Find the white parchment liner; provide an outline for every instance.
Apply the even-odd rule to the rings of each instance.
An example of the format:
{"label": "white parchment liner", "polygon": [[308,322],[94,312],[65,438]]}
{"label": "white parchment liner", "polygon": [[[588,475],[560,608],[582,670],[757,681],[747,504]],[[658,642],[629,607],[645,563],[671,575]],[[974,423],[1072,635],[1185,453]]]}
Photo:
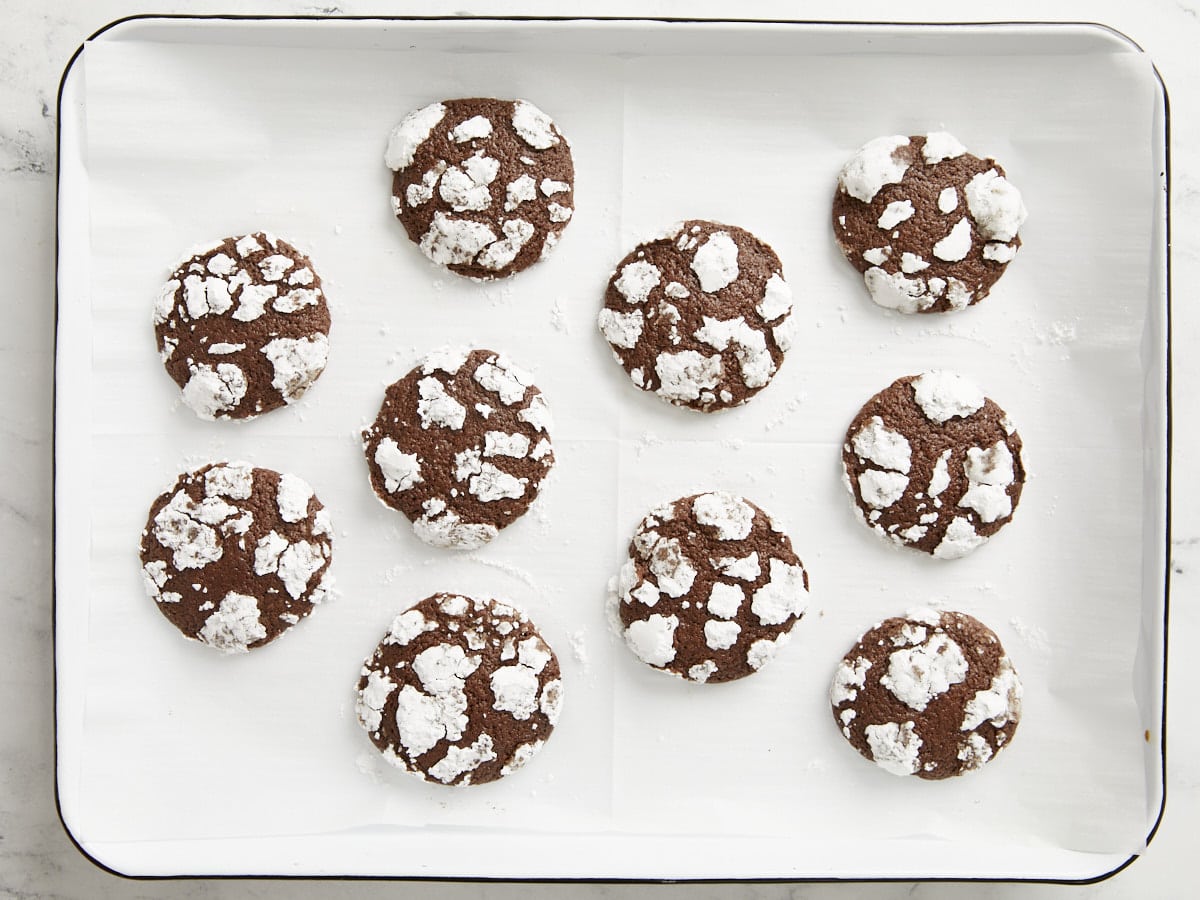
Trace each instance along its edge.
{"label": "white parchment liner", "polygon": [[[372,51],[345,25],[326,43],[313,31],[250,25],[236,44],[97,41],[85,50],[87,192],[74,212],[90,218],[91,252],[62,264],[87,267],[90,302],[91,358],[60,360],[60,393],[91,382],[90,439],[59,454],[92,488],[66,502],[90,522],[89,593],[58,597],[59,616],[87,624],[67,646],[73,676],[60,686],[75,723],[59,731],[74,766],[60,781],[75,833],[100,842],[326,833],[373,826],[445,826],[460,843],[511,833],[775,836],[804,840],[916,838],[1124,853],[1138,848],[1147,828],[1142,723],[1133,686],[1143,584],[1143,374],[1162,360],[1143,356],[1154,209],[1153,84],[1146,60],[1134,53],[1050,54],[1014,43],[993,52],[948,38],[880,55],[852,36],[789,53],[787,39],[746,28],[716,58],[653,27],[644,45],[618,30],[499,40],[480,24],[444,40],[387,41]],[[564,713],[552,740],[528,770],[494,785],[459,791],[424,785],[382,763],[353,718],[357,668],[399,610],[436,589],[493,593],[523,605],[557,650],[567,680]],[[812,608],[779,658],[752,679],[707,688],[674,681],[640,666],[606,629],[602,602],[635,523],[653,502],[717,486],[746,494],[785,524],[812,577]],[[424,351],[448,342],[496,348],[533,371],[555,412],[556,471],[532,513],[476,555],[437,552],[415,540],[406,521],[372,497],[356,433],[375,413],[385,384],[403,375]],[[338,597],[269,648],[237,659],[184,642],[142,593],[136,549],[149,503],[183,468],[226,457],[298,473],[332,511]],[[674,409],[630,386],[593,326],[608,272],[634,243],[687,216],[745,226],[776,247],[796,296],[797,341],[775,381],[746,408],[708,417]],[[528,97],[554,117],[575,149],[577,214],[551,260],[501,284],[475,285],[431,267],[393,221],[382,153],[388,129],[408,110],[448,96]],[[1018,257],[983,305],[951,317],[898,317],[876,309],[832,242],[828,220],[833,179],[846,156],[869,137],[944,129],[1003,164],[1031,210]],[[934,367],[963,371],[1009,412],[1024,439],[1030,479],[1014,522],[972,557],[948,564],[889,549],[854,521],[839,478],[839,441],[860,403],[898,376]],[[271,229],[310,253],[324,280],[333,316],[329,370],[299,405],[248,424],[203,423],[181,404],[156,355],[149,315],[160,282],[189,245],[257,229]],[[859,633],[881,618],[930,601],[972,613],[998,631],[1026,684],[1025,716],[1013,744],[981,773],[942,784],[895,778],[865,763],[844,742],[829,716],[825,690],[834,666]]]}

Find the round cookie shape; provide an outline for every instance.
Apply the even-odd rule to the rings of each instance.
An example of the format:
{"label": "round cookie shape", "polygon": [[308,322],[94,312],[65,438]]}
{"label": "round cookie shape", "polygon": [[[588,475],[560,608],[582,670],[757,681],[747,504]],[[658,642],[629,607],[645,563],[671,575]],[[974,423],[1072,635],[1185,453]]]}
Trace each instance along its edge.
{"label": "round cookie shape", "polygon": [[392,206],[408,235],[428,259],[460,275],[483,281],[511,276],[547,256],[573,215],[574,166],[569,144],[550,118],[529,101],[472,98],[441,101],[409,113],[390,135],[384,162],[393,171]]}
{"label": "round cookie shape", "polygon": [[543,747],[558,719],[562,698],[562,683],[557,656],[523,613],[507,603],[440,592],[425,599],[395,618],[388,633],[364,664],[358,683],[356,710],[359,721],[387,761],[428,781],[449,785],[479,784],[494,781],[524,766]]}
{"label": "round cookie shape", "polygon": [[549,434],[552,422],[549,406],[529,375],[502,355],[486,349],[446,348],[427,355],[410,373],[388,387],[375,423],[363,432],[363,446],[374,491],[382,502],[405,513],[420,540],[438,547],[467,550],[482,546],[527,511],[555,460]]}
{"label": "round cookie shape", "polygon": [[995,632],[965,613],[922,609],[882,621],[864,634],[839,664],[829,690],[833,717],[842,734],[859,753],[894,775],[912,775],[931,780],[948,778],[981,768],[1011,741],[1021,716],[1022,685]]}
{"label": "round cookie shape", "polygon": [[184,402],[203,419],[248,419],[297,401],[323,372],[328,357],[330,317],[321,281],[309,259],[290,244],[264,231],[224,239],[185,257],[162,288],[155,307],[154,320],[158,349],[166,370],[181,388]]}
{"label": "round cookie shape", "polygon": [[1022,441],[1004,410],[964,377],[953,372],[936,370],[900,378],[870,399],[856,415],[847,432],[842,451],[844,482],[853,499],[857,516],[882,537],[942,559],[955,559],[969,554],[1010,521],[1019,502],[1026,476],[1021,456]]}
{"label": "round cookie shape", "polygon": [[921,136],[885,136],[866,143],[840,171],[831,215],[835,237],[846,259],[864,276],[865,285],[876,304],[905,313],[937,313],[963,309],[986,297],[1022,244],[1017,232],[1027,215],[1019,191],[1007,180],[1004,169],[992,158],[978,159],[948,132],[936,132]]}
{"label": "round cookie shape", "polygon": [[162,613],[186,636],[226,653],[243,653],[269,643],[305,617],[328,596],[328,570],[332,555],[332,530],[328,514],[307,483],[297,476],[239,462],[220,462],[181,475],[174,485],[153,502],[141,540],[140,556],[146,591]]}
{"label": "round cookie shape", "polygon": [[791,342],[788,321],[792,308],[792,294],[775,251],[745,229],[702,220],[688,220],[676,226],[661,237],[639,245],[618,264],[609,282],[597,322],[615,357],[637,387],[656,394],[672,404],[706,412],[742,405],[765,387],[776,373]]}
{"label": "round cookie shape", "polygon": [[789,539],[763,510],[744,498],[720,491],[689,496],[654,508],[638,525],[629,548],[629,556],[617,579],[618,614],[627,646],[643,663],[700,684],[725,682],[751,675],[769,661],[789,638],[792,626],[801,618],[807,606],[808,576]]}

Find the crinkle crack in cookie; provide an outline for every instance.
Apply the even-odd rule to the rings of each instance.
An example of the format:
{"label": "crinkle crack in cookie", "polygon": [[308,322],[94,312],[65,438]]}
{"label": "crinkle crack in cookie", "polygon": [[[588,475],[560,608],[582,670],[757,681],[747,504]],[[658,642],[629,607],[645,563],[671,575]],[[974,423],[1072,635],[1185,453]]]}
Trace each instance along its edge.
{"label": "crinkle crack in cookie", "polygon": [[721,491],[690,496],[656,507],[639,523],[629,548],[629,557],[617,579],[618,614],[629,650],[648,665],[696,682],[724,682],[751,675],[773,657],[807,607],[808,576],[789,539],[760,507],[740,497]]}
{"label": "crinkle crack in cookie", "polygon": [[1011,741],[1021,716],[1022,685],[996,634],[974,618],[962,613],[922,609],[881,622],[863,635],[839,665],[829,690],[833,716],[844,736],[859,753],[894,775],[915,775],[924,779],[943,779],[980,768]]}
{"label": "crinkle crack in cookie", "polygon": [[573,214],[574,167],[568,142],[546,114],[528,101],[474,98],[437,102],[411,113],[391,132],[384,163],[394,171],[392,207],[412,240],[430,260],[460,275],[486,280],[509,276],[544,258],[557,242]]}
{"label": "crinkle crack in cookie", "polygon": [[792,292],[783,278],[780,260],[768,245],[741,228],[692,219],[677,225],[663,237],[641,244],[619,263],[609,282],[598,324],[616,359],[637,387],[654,393],[673,404],[709,412],[743,404],[764,388],[775,374],[791,344],[788,321],[792,308]]}
{"label": "crinkle crack in cookie", "polygon": [[480,784],[493,781],[524,766],[543,746],[557,722],[563,695],[558,658],[525,615],[512,606],[489,599],[478,599],[442,592],[421,601],[397,617],[372,656],[365,661],[358,684],[357,715],[371,740],[389,762],[426,780],[448,785]]}
{"label": "crinkle crack in cookie", "polygon": [[1021,457],[1022,441],[1005,412],[963,376],[947,371],[933,371],[901,378],[868,400],[848,428],[842,455],[845,481],[860,519],[882,536],[940,558],[955,559],[972,552],[1009,521],[1019,501],[1026,476]]}
{"label": "crinkle crack in cookie", "polygon": [[841,170],[833,204],[833,230],[839,246],[849,262],[864,276],[866,286],[876,304],[905,313],[935,313],[962,309],[983,300],[1022,244],[1017,232],[1027,215],[1020,194],[994,159],[977,159],[947,132],[936,132],[917,137],[891,136],[877,138],[864,145]]}
{"label": "crinkle crack in cookie", "polygon": [[549,407],[530,375],[490,349],[442,349],[429,354],[406,376],[389,386],[375,423],[362,434],[373,489],[384,504],[402,511],[410,520],[419,539],[435,546],[468,550],[492,541],[499,531],[524,514],[537,495],[555,460],[549,434],[552,423]]}
{"label": "crinkle crack in cookie", "polygon": [[181,388],[184,402],[204,419],[248,419],[298,400],[326,368],[330,317],[320,279],[308,258],[286,242],[262,231],[239,237],[231,237],[191,253],[174,272],[161,291],[153,314],[158,347],[166,370]]}
{"label": "crinkle crack in cookie", "polygon": [[307,483],[294,475],[236,462],[211,464],[180,476],[175,485],[153,502],[141,541],[141,559],[146,590],[161,611],[184,635],[227,653],[242,653],[270,642],[307,615],[328,596],[328,572],[332,554],[332,531],[328,514]]}

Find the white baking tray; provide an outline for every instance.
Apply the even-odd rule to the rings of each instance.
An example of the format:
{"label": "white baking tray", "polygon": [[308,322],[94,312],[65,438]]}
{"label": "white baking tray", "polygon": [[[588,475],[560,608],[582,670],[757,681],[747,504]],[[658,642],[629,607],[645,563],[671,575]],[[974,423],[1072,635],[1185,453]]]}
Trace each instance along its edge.
{"label": "white baking tray", "polygon": [[[1100,878],[1140,854],[1163,809],[1168,443],[1167,119],[1165,93],[1147,57],[1122,36],[1094,25],[917,26],[669,21],[332,20],[148,18],[117,23],[88,42],[65,74],[61,98],[56,436],[56,626],[58,791],[64,823],[85,854],[124,874],[656,879]],[[558,649],[567,686],[563,720],[534,766],[493,785],[451,791],[387,769],[353,719],[356,670],[397,611],[436,589],[492,592],[522,604]],[[640,666],[606,629],[603,599],[635,522],[653,502],[714,486],[745,493],[784,522],[812,575],[812,608],[784,653],[753,678],[720,687],[678,683]],[[374,501],[356,437],[383,393],[426,350],[449,341],[501,348],[532,370],[555,409],[558,465],[535,510],[488,547],[466,558],[420,545],[400,516]],[[337,598],[268,649],[233,659],[184,642],[142,593],[135,548],[149,503],[185,467],[218,458],[240,458],[305,476],[334,514]],[[672,408],[631,388],[593,326],[610,267],[638,240],[685,216],[747,226],[776,247],[797,296],[797,342],[773,384],[745,408],[708,418]],[[578,211],[554,257],[510,281],[480,286],[432,269],[391,219],[382,153],[389,128],[407,111],[441,97],[528,97],[554,116],[576,151]],[[848,154],[872,136],[943,129],[1003,163],[1031,209],[1021,253],[987,301],[955,316],[903,318],[876,309],[832,242],[827,214],[835,173]],[[838,477],[840,437],[861,402],[896,377],[932,367],[960,369],[1007,409],[1023,434],[1031,477],[1014,522],[974,556],[949,564],[887,549],[853,520]],[[150,307],[170,264],[191,244],[265,227],[310,251],[324,278],[333,316],[329,370],[299,405],[245,425],[201,422],[182,406],[153,349]],[[982,772],[944,784],[895,778],[861,761],[834,728],[824,697],[833,666],[859,633],[878,619],[926,601],[970,611],[998,630],[1026,683],[1026,714],[1015,743]]]}

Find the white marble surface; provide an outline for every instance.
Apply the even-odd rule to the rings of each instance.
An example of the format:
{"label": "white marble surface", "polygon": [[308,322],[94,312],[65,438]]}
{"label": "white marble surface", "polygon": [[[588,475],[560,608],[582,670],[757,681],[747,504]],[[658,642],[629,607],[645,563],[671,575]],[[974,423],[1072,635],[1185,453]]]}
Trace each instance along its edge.
{"label": "white marble surface", "polygon": [[[60,824],[54,808],[51,607],[51,444],[53,345],[55,94],[63,68],[80,41],[111,20],[150,10],[133,0],[0,0],[0,271],[4,278],[5,323],[0,333],[0,557],[4,574],[0,624],[0,896],[93,898],[142,897],[552,897],[565,890],[551,885],[428,884],[237,881],[130,881],[102,872],[75,850]],[[1114,879],[1087,887],[974,885],[968,895],[983,898],[1073,896],[1104,898],[1192,896],[1191,837],[1200,830],[1200,721],[1189,712],[1200,704],[1200,677],[1191,671],[1188,649],[1200,636],[1200,613],[1195,609],[1200,558],[1200,515],[1186,502],[1192,493],[1188,476],[1200,436],[1191,407],[1200,388],[1200,366],[1189,354],[1200,329],[1200,314],[1192,300],[1200,273],[1200,139],[1200,0],[1101,0],[1079,3],[1009,0],[997,19],[1101,21],[1130,35],[1150,53],[1168,86],[1172,114],[1175,442],[1174,530],[1171,641],[1175,661],[1170,680],[1168,803],[1161,829],[1144,857]],[[938,0],[907,4],[902,15],[893,2],[810,2],[802,5],[754,0],[677,3],[661,0],[609,2],[365,2],[167,2],[155,4],[154,12],[260,12],[313,14],[482,13],[663,15],[962,21],[971,11],[958,1]],[[570,887],[573,897],[685,896],[690,898],[955,897],[968,893],[960,885],[883,885],[679,885],[657,886],[595,885]]]}

